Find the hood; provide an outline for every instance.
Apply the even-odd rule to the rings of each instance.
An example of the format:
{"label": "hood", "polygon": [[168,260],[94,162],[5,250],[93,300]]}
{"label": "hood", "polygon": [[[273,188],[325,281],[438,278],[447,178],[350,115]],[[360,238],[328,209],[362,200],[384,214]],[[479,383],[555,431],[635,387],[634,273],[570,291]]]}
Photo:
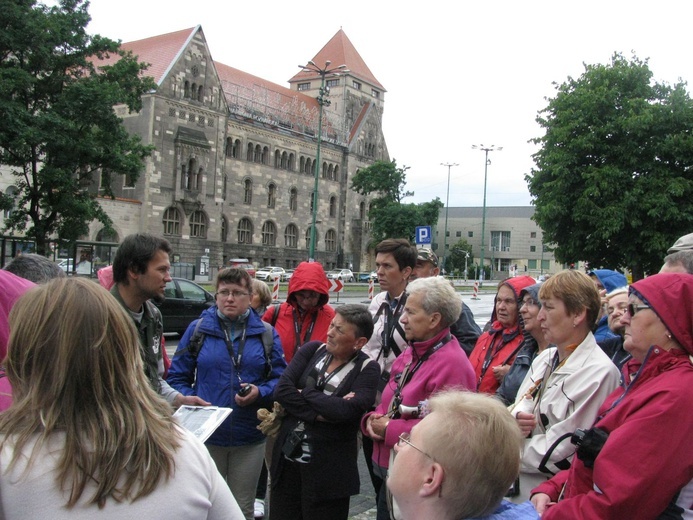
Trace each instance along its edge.
{"label": "hood", "polygon": [[525,294],[529,294],[538,304],[540,308],[541,306],[538,295],[539,291],[542,284],[542,282],[525,287],[521,290],[518,299],[521,300],[523,299]]}
{"label": "hood", "polygon": [[330,285],[325,272],[321,264],[316,262],[301,262],[295,270],[289,281],[287,301],[292,304],[296,303],[296,300],[292,293],[303,290],[311,290],[319,293],[320,295],[318,306],[321,307],[328,303],[329,299],[329,289]]}
{"label": "hood", "polygon": [[8,318],[10,311],[14,304],[26,291],[35,286],[33,282],[17,276],[7,271],[0,270],[0,286],[2,289],[0,292],[0,361],[5,358],[7,351],[7,344],[9,337],[9,329]]}
{"label": "hood", "polygon": [[596,269],[598,270],[593,270],[588,274],[596,276],[608,294],[617,289],[623,287],[627,287],[628,283],[626,277],[622,274],[616,271],[607,269]]}
{"label": "hood", "polygon": [[[522,289],[530,286],[536,284],[536,280],[529,276],[524,275],[506,279],[497,286],[499,290],[501,286],[506,285],[511,288],[517,300],[519,300]],[[491,318],[492,323],[496,321],[496,314],[495,303],[494,305]],[[520,318],[519,309],[518,305],[518,318]],[[521,320],[519,320],[520,324]]]}
{"label": "hood", "polygon": [[651,307],[675,339],[689,354],[693,354],[693,275],[685,273],[659,273],[633,283],[630,288],[630,293],[634,294]]}

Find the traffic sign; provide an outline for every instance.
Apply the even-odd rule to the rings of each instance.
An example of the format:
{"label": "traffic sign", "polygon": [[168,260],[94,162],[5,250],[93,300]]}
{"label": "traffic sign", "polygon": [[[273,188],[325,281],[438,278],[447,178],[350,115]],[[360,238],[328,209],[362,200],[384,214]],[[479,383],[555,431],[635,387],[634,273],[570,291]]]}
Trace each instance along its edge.
{"label": "traffic sign", "polygon": [[341,292],[343,289],[344,285],[342,281],[338,279],[331,279],[327,281],[331,282],[330,283],[330,292]]}
{"label": "traffic sign", "polygon": [[431,226],[416,226],[416,244],[431,244]]}

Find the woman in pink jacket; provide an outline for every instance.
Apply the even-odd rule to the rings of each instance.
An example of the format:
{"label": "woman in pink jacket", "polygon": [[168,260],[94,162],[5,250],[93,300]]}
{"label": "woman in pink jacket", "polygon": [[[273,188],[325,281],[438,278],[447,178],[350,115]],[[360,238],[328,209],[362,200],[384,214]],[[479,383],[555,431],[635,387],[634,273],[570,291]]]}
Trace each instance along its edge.
{"label": "woman in pink jacket", "polygon": [[[402,433],[408,433],[419,422],[417,410],[420,403],[436,392],[446,388],[475,389],[475,375],[467,357],[455,337],[451,335],[449,326],[457,320],[461,311],[461,300],[447,280],[436,277],[414,280],[407,287],[407,300],[400,320],[409,345],[393,364],[389,380],[382,393],[382,400],[375,411],[365,415],[361,424],[362,433],[374,441],[373,460],[375,473],[386,479],[391,450]],[[378,520],[389,520],[385,485],[378,494]]]}

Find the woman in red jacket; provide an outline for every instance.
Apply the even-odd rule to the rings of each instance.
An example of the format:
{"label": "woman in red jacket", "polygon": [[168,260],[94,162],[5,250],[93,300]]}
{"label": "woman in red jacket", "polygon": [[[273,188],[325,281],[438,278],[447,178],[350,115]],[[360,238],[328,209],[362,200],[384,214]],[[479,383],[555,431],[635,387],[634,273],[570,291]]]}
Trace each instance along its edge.
{"label": "woman in red jacket", "polygon": [[[624,384],[610,395],[601,407],[593,427],[585,432],[579,429],[573,437],[578,446],[572,466],[534,489],[531,499],[543,519],[619,519],[691,518],[693,498],[693,451],[689,447],[690,433],[693,429],[693,357],[693,275],[678,273],[660,273],[634,283],[630,288],[628,311],[622,318],[625,329],[624,348],[634,357],[623,368]],[[587,441],[593,441],[594,449],[587,449]]]}

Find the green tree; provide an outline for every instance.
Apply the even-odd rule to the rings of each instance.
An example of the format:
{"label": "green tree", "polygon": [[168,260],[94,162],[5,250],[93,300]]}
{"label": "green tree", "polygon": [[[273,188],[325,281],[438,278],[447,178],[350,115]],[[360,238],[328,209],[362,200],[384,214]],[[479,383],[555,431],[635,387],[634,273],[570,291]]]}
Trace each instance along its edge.
{"label": "green tree", "polygon": [[545,129],[545,136],[533,140],[541,149],[533,156],[536,167],[525,177],[536,208],[534,218],[544,232],[544,242],[553,244],[555,257],[562,262],[588,261],[592,267],[629,268],[635,279],[659,269],[667,249],[679,236],[690,232],[693,227],[693,105],[683,82],[671,86],[654,82],[647,62],[634,57],[630,61],[615,53],[609,65],[585,65],[585,72],[577,79],[570,78],[556,87],[556,94],[539,114],[536,121]]}
{"label": "green tree", "polygon": [[377,161],[372,165],[357,172],[352,178],[351,188],[358,193],[364,195],[375,194],[370,207],[369,218],[372,223],[371,233],[372,237],[372,243],[377,243],[386,238],[390,237],[407,238],[413,242],[415,238],[415,226],[429,225],[433,226],[437,223],[439,211],[444,204],[437,198],[429,202],[416,204],[412,203],[406,204],[401,201],[405,198],[411,196],[413,192],[405,191],[407,167],[398,168],[394,159],[390,162],[384,161]]}
{"label": "green tree", "polygon": [[[0,164],[10,166],[19,193],[16,200],[0,199],[0,207],[13,210],[6,224],[6,229],[22,231],[35,240],[38,252],[46,254],[48,241],[51,237],[74,240],[87,233],[89,223],[95,219],[110,229],[111,221],[99,204],[92,185],[96,181],[105,196],[113,196],[110,181],[121,174],[135,181],[151,149],[141,143],[139,137],[129,135],[113,107],[124,104],[131,112],[141,109],[141,96],[156,87],[152,79],[140,76],[147,66],[137,62],[136,58],[119,50],[118,42],[85,32],[89,21],[88,2],[81,0],[61,0],[57,5],[49,7],[30,0],[3,3],[3,31],[0,37],[0,118],[5,122],[0,128]],[[94,61],[117,53],[122,57],[115,65],[97,68]]]}
{"label": "green tree", "polygon": [[[458,270],[464,272],[465,261],[468,269],[470,265],[473,266],[474,258],[472,251],[472,246],[468,243],[466,239],[460,239],[458,242],[451,246],[449,255],[445,262],[449,262],[450,268],[448,271],[453,270]],[[465,258],[467,253],[469,253],[469,257]]]}

